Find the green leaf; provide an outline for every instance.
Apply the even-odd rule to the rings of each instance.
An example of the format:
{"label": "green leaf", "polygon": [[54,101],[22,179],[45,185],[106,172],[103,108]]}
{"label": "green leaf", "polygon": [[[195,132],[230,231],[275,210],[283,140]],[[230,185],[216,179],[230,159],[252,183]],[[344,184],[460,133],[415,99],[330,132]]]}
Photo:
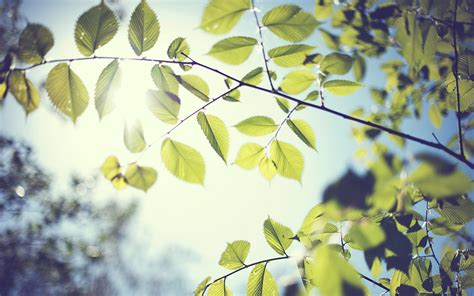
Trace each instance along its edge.
{"label": "green leaf", "polygon": [[325,56],[321,62],[321,70],[332,74],[336,74],[341,75],[345,74],[349,72],[352,66],[353,62],[353,58],[349,55],[337,53],[332,53]]}
{"label": "green leaf", "polygon": [[204,184],[205,168],[204,159],[198,151],[187,145],[167,138],[163,141],[161,149],[161,156],[164,163],[168,170],[176,177],[187,182],[198,184]]}
{"label": "green leaf", "polygon": [[202,296],[202,293],[207,285],[211,279],[211,277],[209,276],[204,279],[204,280],[200,282],[194,291],[194,296]]}
{"label": "green leaf", "polygon": [[146,192],[155,182],[157,178],[157,174],[156,170],[150,167],[142,166],[135,164],[129,164],[125,173],[125,177],[126,183],[135,188],[140,189]]}
{"label": "green leaf", "polygon": [[333,11],[333,0],[315,0],[315,3],[314,14],[317,20],[322,20],[327,18],[331,16]]}
{"label": "green leaf", "polygon": [[441,112],[438,107],[437,104],[434,104],[430,106],[428,113],[430,119],[434,127],[438,128],[439,129],[441,127],[443,118]]}
{"label": "green leaf", "polygon": [[215,34],[223,34],[229,32],[238,22],[245,11],[249,10],[251,6],[250,0],[228,0],[224,1],[218,0],[211,0],[206,7],[201,21],[200,28],[207,32]]}
{"label": "green leaf", "polygon": [[385,234],[381,227],[374,223],[359,223],[353,225],[349,232],[349,236],[355,245],[354,247],[351,241],[350,246],[354,248],[359,248],[363,250],[367,250],[378,246],[385,241]]}
{"label": "green leaf", "polygon": [[356,82],[345,80],[332,80],[330,81],[326,81],[323,85],[324,89],[328,91],[330,93],[334,95],[341,96],[349,95],[353,93],[359,89],[363,86],[363,84]]}
{"label": "green leaf", "polygon": [[[189,45],[185,39],[186,38],[179,37],[174,40],[173,41],[168,48],[167,53],[168,57],[172,59],[175,59],[179,61],[182,61],[186,59],[186,54],[188,57],[190,53],[190,49]],[[183,52],[185,55],[182,54]]]}
{"label": "green leaf", "polygon": [[288,113],[290,110],[290,104],[288,100],[283,98],[277,97],[275,97],[277,103],[280,108],[283,112]]}
{"label": "green leaf", "polygon": [[356,270],[336,251],[332,249],[327,245],[320,245],[316,250],[316,256],[314,262],[313,270],[314,272],[313,279],[317,285],[319,291],[322,296],[345,296],[343,295],[359,296],[368,295],[365,287],[361,281],[360,277]]}
{"label": "green leaf", "polygon": [[141,0],[141,2],[137,6],[132,14],[131,19],[129,24],[128,35],[128,39],[131,46],[137,56],[140,56],[144,52],[150,50],[155,44],[159,36],[160,32],[160,25],[155,13],[147,3],[145,0]]}
{"label": "green leaf", "polygon": [[396,21],[395,25],[397,29],[396,36],[395,36],[397,40],[400,44],[402,49],[402,54],[405,59],[409,65],[413,67],[415,70],[418,69],[423,58],[422,33],[417,21],[416,20],[416,13],[407,13],[405,18],[400,18]]}
{"label": "green leaf", "polygon": [[285,255],[288,248],[289,248],[293,241],[291,238],[294,236],[290,228],[275,221],[269,217],[264,221],[264,235],[267,242],[277,253],[281,255]]}
{"label": "green leaf", "polygon": [[316,150],[316,145],[315,136],[314,132],[312,128],[306,121],[302,120],[292,120],[288,119],[286,122],[291,129],[305,144],[311,148]]}
{"label": "green leaf", "polygon": [[117,157],[115,156],[108,156],[104,162],[101,167],[101,171],[103,174],[106,179],[111,180],[120,173],[120,171],[121,167]]}
{"label": "green leaf", "polygon": [[304,165],[304,160],[302,154],[292,145],[288,143],[276,140],[272,144],[270,153],[277,166],[277,172],[282,176],[300,181],[301,181],[301,178]]}
{"label": "green leaf", "polygon": [[158,119],[165,123],[172,124],[177,124],[178,118],[181,102],[179,98],[172,93],[159,90],[149,90],[147,93],[147,98],[146,102],[149,109]]}
{"label": "green leaf", "polygon": [[278,295],[278,287],[273,277],[270,272],[266,270],[266,263],[260,263],[255,266],[250,273],[248,278],[246,295],[251,296],[265,296]]}
{"label": "green leaf", "polygon": [[100,118],[101,119],[112,111],[115,107],[114,100],[113,102],[114,89],[118,82],[120,74],[119,68],[119,64],[117,60],[114,60],[106,66],[100,74],[96,84],[95,93],[95,106]]}
{"label": "green leaf", "polygon": [[241,80],[242,82],[247,83],[253,85],[257,85],[261,83],[262,82],[263,74],[263,68],[261,67],[259,67],[255,69],[246,74]]}
{"label": "green leaf", "polygon": [[366,64],[365,59],[361,56],[357,54],[354,54],[353,71],[354,76],[357,81],[361,81],[364,79],[366,71]]}
{"label": "green leaf", "polygon": [[317,79],[316,74],[307,70],[295,70],[286,75],[283,80],[280,87],[284,92],[291,94],[297,94],[302,92],[311,86]]}
{"label": "green leaf", "polygon": [[8,83],[10,92],[13,94],[17,101],[23,108],[27,115],[37,109],[40,103],[40,95],[38,91],[32,82],[28,79],[23,71],[17,70],[13,70],[9,76]]}
{"label": "green leaf", "polygon": [[179,87],[179,83],[173,70],[169,66],[165,65],[154,65],[151,71],[151,75],[154,82],[158,89],[166,92],[170,92],[178,96]]}
{"label": "green leaf", "polygon": [[448,200],[440,205],[436,210],[439,214],[449,222],[459,225],[463,225],[471,222],[474,218],[474,202],[466,198],[461,197],[452,202]]}
{"label": "green leaf", "polygon": [[231,102],[240,102],[240,98],[241,94],[239,90],[237,89],[234,90],[230,92],[222,98],[225,100]]}
{"label": "green leaf", "polygon": [[274,34],[283,39],[292,42],[298,42],[306,38],[312,34],[314,30],[320,23],[310,14],[302,10],[299,6],[286,4],[278,6],[267,12],[262,19],[263,25],[269,28]]}
{"label": "green leaf", "polygon": [[242,133],[251,136],[261,136],[269,134],[275,131],[278,127],[275,123],[273,119],[265,116],[254,116],[246,119],[238,123],[234,126]]}
{"label": "green leaf", "polygon": [[28,24],[25,29],[21,33],[19,39],[19,43],[18,54],[19,58],[24,62],[30,64],[37,64],[41,63],[46,55],[53,46],[54,44],[54,38],[50,30],[44,26],[39,24]]}
{"label": "green leaf", "polygon": [[463,76],[466,79],[472,77],[474,77],[474,52],[468,49],[467,49],[462,53],[460,54],[458,64],[458,70],[459,74]]}
{"label": "green leaf", "polygon": [[143,129],[142,124],[140,120],[136,120],[132,125],[125,123],[124,136],[124,142],[126,147],[130,152],[134,153],[138,153],[142,151],[146,148],[146,143]]}
{"label": "green leaf", "polygon": [[335,35],[334,35],[323,29],[319,29],[321,36],[321,37],[328,48],[334,50],[338,50],[340,49],[339,42],[340,44],[339,37]]}
{"label": "green leaf", "polygon": [[309,93],[308,94],[305,99],[307,101],[316,101],[319,97],[319,91],[312,91]]}
{"label": "green leaf", "polygon": [[197,97],[204,101],[209,101],[209,88],[207,83],[201,78],[195,75],[187,74],[185,75],[175,76],[179,83],[185,87],[186,89]]}
{"label": "green leaf", "polygon": [[89,98],[87,90],[81,79],[76,75],[66,63],[62,63],[55,66],[48,74],[46,82],[46,86],[48,94],[54,106],[60,111],[69,117],[75,122],[78,117],[83,113],[88,103]]}
{"label": "green leaf", "polygon": [[203,132],[207,138],[209,142],[218,155],[227,163],[227,157],[229,145],[229,137],[228,133],[227,128],[222,120],[215,116],[211,115],[207,115],[203,112],[199,112],[197,115],[197,120]]}
{"label": "green leaf", "polygon": [[233,295],[231,291],[226,287],[224,279],[222,279],[210,285],[208,291],[207,295],[210,296],[231,296]]}
{"label": "green leaf", "polygon": [[257,144],[253,143],[248,143],[241,146],[236,159],[234,163],[241,167],[241,168],[249,170],[255,168],[260,162],[263,157],[264,157],[265,151],[263,147]]}
{"label": "green leaf", "polygon": [[219,265],[231,270],[237,269],[245,265],[245,261],[248,255],[250,248],[250,242],[242,240],[238,240],[227,244],[227,248],[225,250],[222,254],[219,263]]}
{"label": "green leaf", "polygon": [[303,44],[294,44],[292,45],[288,45],[277,47],[272,49],[268,52],[269,58],[271,58],[274,63],[282,67],[293,67],[303,65],[303,64],[307,57],[315,48],[315,46],[311,46]]}
{"label": "green leaf", "polygon": [[257,43],[256,39],[248,37],[238,36],[240,37],[231,37],[221,40],[214,44],[208,54],[217,59],[225,63],[233,65],[237,65],[241,64],[247,60],[251,53],[254,47]]}
{"label": "green leaf", "polygon": [[91,56],[96,50],[109,42],[114,37],[118,30],[118,25],[117,18],[109,7],[102,1],[102,3],[93,7],[80,16],[75,27],[75,41],[79,51],[86,56]]}
{"label": "green leaf", "polygon": [[259,165],[259,170],[263,177],[270,181],[271,180],[272,180],[275,175],[277,171],[275,162],[270,158],[268,157],[263,157],[260,162]]}

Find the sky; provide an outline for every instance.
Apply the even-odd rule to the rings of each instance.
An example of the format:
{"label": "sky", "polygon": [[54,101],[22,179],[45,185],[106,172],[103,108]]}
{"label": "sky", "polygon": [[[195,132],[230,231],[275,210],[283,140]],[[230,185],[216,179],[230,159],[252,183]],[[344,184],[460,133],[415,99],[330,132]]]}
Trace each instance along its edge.
{"label": "sky", "polygon": [[[41,107],[26,118],[22,109],[10,95],[0,111],[0,133],[29,141],[33,145],[39,162],[55,175],[59,187],[65,186],[66,176],[72,173],[97,176],[100,182],[95,192],[96,199],[109,198],[127,201],[133,196],[140,202],[140,208],[132,236],[147,243],[144,249],[152,253],[167,250],[174,246],[191,250],[195,258],[185,265],[193,286],[208,275],[216,277],[227,272],[217,264],[227,242],[243,239],[252,243],[248,263],[275,256],[274,252],[265,242],[262,229],[264,220],[269,216],[296,231],[310,208],[319,202],[324,188],[350,167],[360,172],[362,167],[353,157],[353,153],[362,146],[353,140],[350,123],[327,113],[308,109],[296,112],[292,118],[308,120],[316,133],[317,152],[308,148],[285,126],[278,139],[295,144],[304,155],[305,166],[301,183],[277,176],[271,183],[262,178],[257,170],[245,171],[231,164],[242,144],[250,142],[265,144],[271,136],[252,138],[242,135],[232,126],[243,119],[255,115],[267,115],[279,123],[285,116],[271,96],[251,89],[242,89],[241,103],[219,102],[206,109],[206,113],[219,116],[229,128],[230,136],[229,165],[224,164],[210,146],[194,118],[187,121],[171,134],[171,138],[192,146],[202,153],[206,162],[205,186],[192,185],[177,179],[168,172],[160,161],[160,136],[171,127],[157,120],[146,108],[144,102],[146,90],[155,88],[150,76],[153,63],[121,61],[122,82],[117,91],[117,97],[121,102],[117,110],[100,121],[93,104],[94,85],[101,70],[107,65],[107,61],[72,62],[71,67],[81,78],[88,88],[90,99],[87,109],[75,124],[55,111],[43,89]],[[170,1],[149,0],[149,4],[156,12],[160,22],[161,32],[156,46],[143,55],[150,58],[166,58],[166,49],[175,37],[185,37],[189,42],[193,59],[238,77],[263,64],[259,50],[255,49],[249,60],[238,66],[226,65],[206,55],[212,44],[223,38],[240,35],[258,38],[253,16],[248,11],[231,33],[219,36],[212,35],[198,29],[202,12],[206,4],[204,0]],[[115,155],[124,163],[136,160],[137,156],[127,151],[123,142],[123,121],[131,121],[139,117],[144,126],[146,140],[150,143],[157,142],[140,159],[139,164],[155,167],[158,172],[157,182],[146,194],[131,187],[119,192],[99,174],[98,169],[107,156]],[[25,0],[22,9],[29,22],[44,24],[54,33],[55,45],[47,55],[48,59],[81,57],[74,43],[74,19],[100,1],[82,1]],[[128,19],[138,1],[121,1],[125,14],[118,33],[112,41],[97,51],[96,55],[130,57],[134,55],[127,39]],[[326,103],[334,109],[350,112],[358,106],[371,107],[367,87],[348,97],[328,97]],[[433,130],[443,142],[455,124],[450,116],[440,131],[423,122],[409,121],[405,126],[406,130],[430,139]],[[199,75],[209,83],[212,98],[224,91],[225,86],[221,78],[206,70],[195,68],[189,73]],[[286,282],[289,276],[297,275],[295,264],[288,262],[277,262],[268,265],[280,284]],[[203,103],[183,89],[179,92],[182,103],[180,114],[183,118]],[[384,81],[376,62],[370,62],[364,84],[380,86]],[[27,72],[27,76],[37,85],[41,85],[52,66],[47,65]],[[237,295],[242,295],[247,273],[232,278],[227,282]],[[318,33],[314,32],[304,43],[318,46],[318,52],[328,53]],[[268,10],[284,1],[256,1],[260,17]],[[264,29],[265,48],[286,44]],[[295,1],[308,11],[313,11],[313,1]],[[421,147],[410,144],[401,153],[406,156]],[[287,71],[270,63],[270,68],[277,70],[280,80]],[[294,244],[288,254],[300,254],[301,250]],[[385,59],[398,57],[394,53]],[[366,271],[364,262],[359,268]],[[352,73],[346,77],[353,80]]]}

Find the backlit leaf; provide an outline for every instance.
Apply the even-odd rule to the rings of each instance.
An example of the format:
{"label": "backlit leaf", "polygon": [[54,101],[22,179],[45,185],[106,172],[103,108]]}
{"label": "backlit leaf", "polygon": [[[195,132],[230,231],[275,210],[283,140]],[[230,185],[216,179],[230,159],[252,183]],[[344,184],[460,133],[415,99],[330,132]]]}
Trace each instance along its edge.
{"label": "backlit leaf", "polygon": [[345,54],[335,53],[330,53],[324,57],[321,63],[321,70],[329,73],[334,74],[342,75],[348,73],[352,67],[353,59],[351,56]]}
{"label": "backlit leaf", "polygon": [[231,37],[221,40],[214,44],[208,54],[221,61],[225,63],[233,65],[237,65],[241,64],[248,59],[254,47],[257,43],[256,39],[248,37],[238,36],[240,37]]}
{"label": "backlit leaf", "polygon": [[280,87],[283,91],[289,94],[297,94],[302,92],[311,86],[317,79],[316,74],[307,70],[296,70],[291,72],[285,76]]}
{"label": "backlit leaf", "polygon": [[10,91],[14,96],[17,101],[23,108],[27,115],[37,109],[40,103],[40,96],[38,91],[32,82],[28,79],[23,71],[15,70],[10,73],[8,81]]}
{"label": "backlit leaf", "polygon": [[150,50],[155,44],[159,36],[160,32],[160,25],[155,13],[148,4],[145,0],[141,0],[141,2],[137,6],[132,14],[129,25],[128,34],[128,39],[131,46],[137,56],[140,56],[144,52]]}
{"label": "backlit leaf", "polygon": [[248,143],[241,146],[236,159],[234,163],[244,169],[252,169],[256,167],[264,156],[265,152],[263,147],[257,144],[253,143]]}
{"label": "backlit leaf", "polygon": [[194,296],[202,296],[202,293],[206,286],[209,282],[211,279],[212,278],[208,276],[202,281],[199,284],[194,291]]}
{"label": "backlit leaf", "polygon": [[358,224],[354,224],[351,228],[349,232],[350,238],[355,244],[354,248],[361,248],[362,250],[366,250],[377,246],[381,244],[385,241],[385,234],[383,230],[382,230],[380,226],[374,223],[362,223]]}
{"label": "backlit leaf", "polygon": [[234,295],[232,293],[225,284],[224,279],[222,279],[214,283],[209,286],[207,295],[210,296],[230,296]]}
{"label": "backlit leaf", "polygon": [[251,8],[251,4],[250,0],[228,0],[224,1],[218,0],[211,0],[206,7],[201,21],[200,28],[207,32],[215,34],[221,34],[229,32],[237,23],[240,19],[243,13]]}
{"label": "backlit leaf", "polygon": [[126,183],[135,188],[140,189],[146,192],[155,182],[157,178],[157,173],[155,169],[150,167],[142,166],[135,164],[130,164],[127,168],[124,176],[125,176]]}
{"label": "backlit leaf", "polygon": [[96,50],[109,42],[114,37],[118,30],[118,24],[117,19],[112,10],[103,1],[98,5],[93,7],[80,16],[76,23],[75,32],[75,41],[79,51],[86,56],[91,56]]}
{"label": "backlit leaf", "polygon": [[274,48],[267,53],[274,63],[282,67],[293,67],[303,65],[303,63],[306,59],[309,54],[315,49],[315,47],[303,44],[295,44],[291,45],[287,45]]}
{"label": "backlit leaf", "polygon": [[149,109],[158,119],[165,123],[172,124],[176,124],[178,120],[178,116],[180,108],[181,101],[177,96],[172,93],[159,90],[149,90],[147,93],[147,97],[146,102]]}
{"label": "backlit leaf", "polygon": [[173,70],[169,66],[165,65],[154,65],[151,71],[151,75],[154,82],[158,89],[166,92],[170,92],[178,96],[179,83]]}
{"label": "backlit leaf", "polygon": [[[179,37],[174,40],[173,41],[168,48],[167,53],[168,57],[172,59],[175,59],[179,61],[184,61],[182,60],[186,59],[186,55],[189,56],[190,52],[190,48],[185,38]],[[182,54],[183,52],[185,55]]]}
{"label": "backlit leaf", "polygon": [[263,25],[269,28],[274,34],[283,39],[292,42],[297,42],[303,40],[313,33],[314,29],[320,24],[312,15],[304,11],[299,6],[284,4],[276,7],[266,13],[262,19]]}
{"label": "backlit leaf", "polygon": [[246,83],[254,85],[257,85],[261,83],[263,76],[263,68],[261,67],[259,67],[255,69],[246,74],[241,80]]}
{"label": "backlit leaf", "polygon": [[331,16],[333,11],[333,0],[315,0],[315,3],[314,14],[317,20],[322,20],[327,18]]}
{"label": "backlit leaf", "polygon": [[114,89],[117,84],[119,79],[119,64],[117,60],[114,60],[106,66],[101,73],[97,81],[95,91],[95,106],[100,118],[101,119],[108,114],[115,108],[114,97]]}
{"label": "backlit leaf", "polygon": [[49,73],[46,82],[46,86],[48,94],[52,102],[57,109],[69,117],[75,122],[78,117],[83,113],[88,103],[89,98],[87,90],[80,78],[71,70],[70,66],[65,63],[62,63],[55,66]]}
{"label": "backlit leaf", "polygon": [[50,30],[44,26],[39,24],[28,24],[25,29],[21,33],[19,39],[19,52],[18,54],[20,59],[24,62],[30,64],[37,64],[41,63],[46,55],[53,46],[54,44],[54,38]]}
{"label": "backlit leaf", "polygon": [[103,174],[106,179],[111,180],[120,173],[121,166],[120,165],[118,158],[114,156],[108,156],[104,162],[101,167],[101,171]]}
{"label": "backlit leaf", "polygon": [[269,296],[278,295],[278,287],[273,277],[270,272],[266,270],[266,263],[260,263],[255,266],[250,273],[248,278],[246,295],[251,296]]}
{"label": "backlit leaf", "polygon": [[219,265],[231,270],[237,269],[245,265],[245,261],[249,252],[250,248],[250,242],[242,240],[238,240],[231,243],[228,243],[226,249],[222,254],[219,263]]}
{"label": "backlit leaf", "polygon": [[290,110],[290,104],[288,100],[283,98],[277,97],[275,97],[277,103],[280,108],[283,112],[288,113]]}
{"label": "backlit leaf", "polygon": [[126,147],[130,152],[134,153],[138,153],[142,151],[146,148],[146,143],[144,135],[143,127],[141,121],[137,120],[131,124],[126,123],[124,130],[124,142]]}
{"label": "backlit leaf", "polygon": [[273,132],[277,129],[277,125],[275,123],[273,119],[265,116],[254,116],[246,119],[236,124],[235,127],[242,133],[251,136],[261,136],[269,134]]}
{"label": "backlit leaf", "polygon": [[290,120],[290,119],[286,121],[286,122],[293,132],[308,146],[313,149],[316,149],[316,143],[315,136],[314,132],[312,128],[306,121],[302,120]]}
{"label": "backlit leaf", "polygon": [[355,54],[354,57],[353,68],[353,72],[354,76],[357,81],[361,81],[364,79],[366,71],[366,64],[365,59],[361,56],[357,54]]}
{"label": "backlit leaf", "polygon": [[302,154],[292,145],[288,143],[276,140],[272,142],[270,153],[277,166],[277,172],[282,176],[300,181],[301,181],[301,178],[304,165],[304,160]]}
{"label": "backlit leaf", "polygon": [[187,74],[186,75],[182,75],[178,76],[177,74],[176,78],[180,84],[186,88],[186,89],[197,97],[204,101],[208,101],[209,99],[209,88],[207,83],[201,78],[195,75]]}
{"label": "backlit leaf", "polygon": [[205,170],[205,166],[204,159],[198,151],[187,145],[167,138],[163,141],[161,149],[161,156],[164,163],[168,170],[176,177],[187,182],[198,184],[204,184]]}
{"label": "backlit leaf", "polygon": [[197,115],[197,120],[203,132],[207,138],[209,142],[218,155],[227,163],[227,157],[229,145],[229,137],[228,133],[227,128],[222,120],[215,116],[207,114],[207,115],[203,112],[199,112]]}
{"label": "backlit leaf", "polygon": [[269,157],[265,157],[260,161],[259,166],[259,170],[263,177],[268,180],[272,180],[275,175],[277,171],[275,162],[270,158]]}
{"label": "backlit leaf", "polygon": [[428,113],[430,120],[434,127],[439,128],[441,127],[443,118],[441,112],[436,104],[434,104],[430,106]]}
{"label": "backlit leaf", "polygon": [[291,238],[294,236],[290,228],[284,225],[277,222],[269,217],[264,221],[264,235],[267,242],[278,254],[282,255],[286,254],[286,250],[289,248],[293,241]]}
{"label": "backlit leaf", "polygon": [[349,95],[353,93],[362,87],[363,85],[357,82],[350,81],[346,80],[332,80],[330,81],[326,81],[323,85],[324,89],[328,91],[330,93],[334,95],[341,96]]}

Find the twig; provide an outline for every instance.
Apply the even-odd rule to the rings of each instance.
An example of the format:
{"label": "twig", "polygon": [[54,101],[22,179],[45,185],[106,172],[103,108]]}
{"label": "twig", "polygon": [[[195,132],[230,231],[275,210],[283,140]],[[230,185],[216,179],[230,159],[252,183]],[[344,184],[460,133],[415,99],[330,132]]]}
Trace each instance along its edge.
{"label": "twig", "polygon": [[425,221],[425,230],[427,234],[428,238],[428,242],[432,255],[436,262],[439,267],[440,265],[440,263],[435,253],[433,245],[430,238],[429,233],[430,231],[428,226],[429,226],[428,216],[429,210],[430,210],[428,201],[426,201]]}
{"label": "twig", "polygon": [[266,145],[265,148],[267,148],[277,137],[284,124],[289,120],[292,114],[297,108],[297,107],[301,105],[298,103],[289,111],[283,120],[282,120],[273,136],[272,136]]}
{"label": "twig", "polygon": [[269,83],[272,90],[275,91],[275,88],[273,84],[271,74],[268,65],[268,60],[269,60],[266,55],[265,49],[263,41],[263,37],[262,30],[263,26],[261,25],[259,20],[257,14],[255,3],[255,0],[251,0],[252,8],[256,23],[258,28],[258,32],[260,40],[260,45],[264,62],[265,68],[266,70]]}
{"label": "twig", "polygon": [[457,112],[456,112],[458,124],[458,134],[460,150],[460,155],[464,156],[463,138],[462,134],[461,119],[460,97],[459,82],[458,64],[459,58],[457,44],[456,23],[457,13],[457,9],[459,0],[456,0],[454,10],[454,24],[452,27],[453,33],[453,37],[454,55],[455,53],[454,62],[454,71],[456,88],[457,104]]}

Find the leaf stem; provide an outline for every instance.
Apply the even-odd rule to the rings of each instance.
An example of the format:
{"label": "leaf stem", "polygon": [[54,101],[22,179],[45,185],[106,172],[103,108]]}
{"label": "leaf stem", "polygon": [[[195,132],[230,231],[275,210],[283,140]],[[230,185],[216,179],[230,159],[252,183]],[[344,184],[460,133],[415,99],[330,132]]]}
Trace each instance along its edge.
{"label": "leaf stem", "polygon": [[273,136],[270,139],[266,145],[265,148],[269,148],[268,147],[274,140],[276,140],[279,133],[283,126],[290,118],[292,114],[297,108],[299,105],[300,107],[300,103],[297,103],[287,114],[283,120],[282,120]]}
{"label": "leaf stem", "polygon": [[432,256],[435,260],[438,266],[440,266],[440,263],[435,253],[433,245],[430,237],[429,234],[430,231],[428,225],[429,227],[428,214],[430,209],[429,207],[429,203],[430,202],[426,201],[425,220],[425,230],[427,234],[428,238],[428,242],[432,255]]}

